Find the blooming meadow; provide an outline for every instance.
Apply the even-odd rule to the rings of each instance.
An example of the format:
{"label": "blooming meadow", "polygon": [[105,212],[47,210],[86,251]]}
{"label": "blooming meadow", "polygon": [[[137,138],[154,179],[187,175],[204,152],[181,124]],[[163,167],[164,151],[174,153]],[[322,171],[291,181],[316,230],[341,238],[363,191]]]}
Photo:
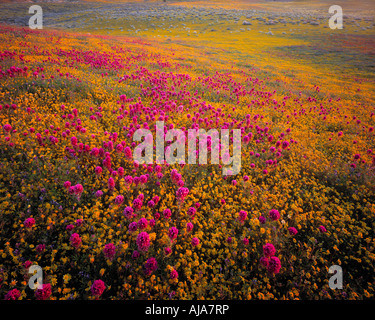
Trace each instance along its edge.
{"label": "blooming meadow", "polygon": [[[339,79],[333,74],[312,74],[308,79],[307,70],[296,68],[293,78],[287,76],[295,67],[280,65],[279,70],[269,70],[266,65],[248,66],[229,60],[214,59],[204,51],[190,49],[164,40],[22,28],[2,25],[0,33],[0,299],[36,299],[40,300],[93,299],[364,299],[374,297],[375,136],[374,77],[362,78],[350,73]],[[220,164],[210,162],[214,138],[207,137],[208,162],[201,164],[138,163],[132,154],[139,143],[132,138],[137,129],[149,130],[156,137],[157,121],[164,121],[164,133],[176,127],[187,134],[189,129],[241,130],[241,168],[238,174],[222,175],[223,160],[234,153],[232,144],[227,155],[220,154]],[[330,290],[328,269],[333,265],[342,266],[344,276],[342,289]],[[43,286],[32,291],[28,285],[30,265],[40,265],[43,271]]]}

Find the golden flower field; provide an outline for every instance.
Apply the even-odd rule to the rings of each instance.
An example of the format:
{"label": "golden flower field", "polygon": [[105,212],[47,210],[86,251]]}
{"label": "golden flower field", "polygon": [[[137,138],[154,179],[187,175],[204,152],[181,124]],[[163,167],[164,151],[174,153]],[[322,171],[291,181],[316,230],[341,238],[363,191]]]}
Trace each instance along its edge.
{"label": "golden flower field", "polygon": [[[321,299],[358,300],[374,298],[375,132],[374,20],[365,17],[371,7],[365,0],[362,10],[355,11],[351,1],[344,2],[348,11],[343,30],[328,29],[326,1],[315,1],[306,14],[300,2],[294,7],[279,1],[273,7],[268,1],[237,1],[237,9],[221,1],[202,1],[137,3],[79,2],[74,9],[64,2],[43,4],[46,27],[33,30],[12,19],[18,11],[27,16],[28,3],[2,4],[0,38],[0,299],[53,300],[189,299],[242,300],[255,299],[300,300]],[[237,175],[222,176],[222,164],[140,164],[132,158],[137,143],[132,137],[137,128],[149,129],[155,137],[156,121],[164,121],[165,129],[241,129],[241,170]],[[28,286],[30,265],[39,265],[43,271],[43,287],[33,290]],[[330,289],[328,269],[338,264],[343,271],[343,289]],[[318,18],[320,25],[308,23]]]}

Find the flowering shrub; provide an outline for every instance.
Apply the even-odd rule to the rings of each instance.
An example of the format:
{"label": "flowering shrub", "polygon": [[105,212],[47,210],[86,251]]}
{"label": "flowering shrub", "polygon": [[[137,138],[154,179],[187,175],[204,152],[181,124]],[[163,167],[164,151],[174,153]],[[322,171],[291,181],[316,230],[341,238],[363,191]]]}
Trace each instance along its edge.
{"label": "flowering shrub", "polygon": [[[305,83],[306,79],[281,81],[281,76],[254,68],[211,60],[205,55],[178,47],[165,48],[162,44],[121,37],[117,38],[10,27],[0,28],[0,123],[0,215],[0,295],[2,299],[324,299],[355,299],[373,297],[375,188],[374,181],[374,101],[369,82],[346,82],[347,92],[322,76],[320,88],[324,95]],[[156,138],[156,121],[164,121],[164,132],[175,127],[187,133],[187,129],[239,129],[241,133],[241,172],[235,176],[222,176],[222,164],[213,164],[209,156],[215,145],[215,138],[207,138],[208,164],[139,163],[132,160],[137,143],[132,138],[138,128],[149,129]],[[328,285],[328,268],[335,263],[343,267],[344,290],[331,290]],[[28,287],[28,267],[39,264],[43,270],[43,287],[34,291]],[[356,85],[364,89],[352,97]],[[171,154],[172,141],[165,144]]]}

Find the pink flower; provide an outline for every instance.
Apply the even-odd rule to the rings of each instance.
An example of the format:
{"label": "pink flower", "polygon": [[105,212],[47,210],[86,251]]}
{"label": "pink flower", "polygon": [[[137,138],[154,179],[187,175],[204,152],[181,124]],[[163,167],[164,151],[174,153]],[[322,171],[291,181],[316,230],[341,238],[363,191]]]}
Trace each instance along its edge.
{"label": "pink flower", "polygon": [[128,219],[131,219],[133,216],[134,212],[133,208],[128,206],[128,207],[125,208],[123,214],[124,212],[124,216]]}
{"label": "pink flower", "polygon": [[95,147],[93,148],[92,149],[90,153],[92,156],[97,157],[99,154],[99,149]]}
{"label": "pink flower", "polygon": [[147,205],[149,208],[153,208],[155,206],[155,202],[153,200],[149,200],[151,201],[148,201]]}
{"label": "pink flower", "polygon": [[37,300],[47,300],[50,296],[52,293],[51,287],[50,283],[47,283],[42,285],[42,288],[38,288],[35,292],[35,296]]}
{"label": "pink flower", "polygon": [[127,175],[124,179],[127,186],[130,186],[131,185],[133,181],[133,177],[128,175],[128,177]]}
{"label": "pink flower", "polygon": [[150,219],[149,223],[150,227],[154,227],[155,225],[155,219]]}
{"label": "pink flower", "polygon": [[140,182],[140,178],[136,176],[135,176],[133,180],[133,182],[134,182],[137,187]]}
{"label": "pink flower", "polygon": [[178,277],[178,273],[175,269],[171,269],[173,270],[170,272],[170,279],[177,279]]}
{"label": "pink flower", "polygon": [[124,169],[123,167],[119,167],[117,170],[119,176],[121,179],[124,175],[125,170]]}
{"label": "pink flower", "polygon": [[103,250],[103,252],[106,258],[110,260],[112,260],[114,257],[116,252],[116,248],[114,244],[113,243],[110,243],[106,244]]}
{"label": "pink flower", "polygon": [[137,198],[133,200],[133,206],[134,210],[140,210],[142,206],[143,203],[141,202],[143,201],[138,198]]}
{"label": "pink flower", "polygon": [[123,149],[123,145],[121,144],[117,144],[116,147],[116,152],[120,153],[120,151],[121,153]]}
{"label": "pink flower", "polygon": [[103,162],[103,166],[109,170],[111,167],[111,159],[109,155],[107,155],[103,161],[102,164]]}
{"label": "pink flower", "polygon": [[172,253],[172,249],[169,247],[165,247],[164,249],[164,253],[167,257],[168,256]]}
{"label": "pink flower", "polygon": [[167,219],[169,219],[171,216],[171,210],[167,208],[167,210],[166,208],[163,212],[163,216]]}
{"label": "pink flower", "polygon": [[124,197],[122,195],[118,195],[118,197],[117,195],[114,201],[115,201],[115,204],[120,205],[124,202]]}
{"label": "pink flower", "polygon": [[74,233],[73,233],[70,238],[70,242],[73,247],[77,249],[80,247],[82,241],[79,235],[80,234]]}
{"label": "pink flower", "polygon": [[15,288],[7,292],[7,294],[5,296],[4,300],[18,300],[21,295],[20,291],[17,289]]}
{"label": "pink flower", "polygon": [[12,126],[9,124],[5,124],[3,127],[3,128],[6,132],[10,132],[12,130]]}
{"label": "pink flower", "polygon": [[285,149],[289,146],[289,142],[287,141],[283,141],[282,144],[282,148]]}
{"label": "pink flower", "polygon": [[240,210],[238,219],[239,219],[240,222],[244,222],[246,220],[248,213],[246,211],[242,210]]}
{"label": "pink flower", "polygon": [[177,184],[179,187],[183,187],[184,185],[184,181],[183,180],[179,180],[177,183]]}
{"label": "pink flower", "polygon": [[260,260],[261,265],[265,267],[269,266],[268,265],[269,259],[266,257],[261,257]]}
{"label": "pink flower", "polygon": [[148,179],[146,175],[141,175],[140,178],[140,182],[141,184],[145,184],[146,183]]}
{"label": "pink flower", "polygon": [[140,230],[144,229],[148,226],[148,222],[146,218],[142,217],[138,222],[138,227]]}
{"label": "pink flower", "polygon": [[131,232],[131,233],[136,231],[138,229],[138,225],[137,222],[131,222],[129,225],[128,230],[129,228],[129,232]]}
{"label": "pink flower", "polygon": [[194,207],[190,207],[187,212],[187,213],[191,219],[194,219],[194,217],[196,213],[196,209]]}
{"label": "pink flower", "polygon": [[102,172],[102,168],[99,166],[98,165],[95,169],[95,173],[96,175],[100,175]]}
{"label": "pink flower", "polygon": [[156,259],[153,257],[152,257],[148,259],[144,265],[144,272],[146,276],[150,275],[153,272],[157,270],[158,266]]}
{"label": "pink flower", "polygon": [[104,193],[100,190],[97,190],[95,194],[96,199],[97,198],[100,198],[103,194]]}
{"label": "pink flower", "polygon": [[267,243],[267,244],[263,246],[263,254],[267,257],[273,256],[276,252],[276,250],[272,243]]}
{"label": "pink flower", "polygon": [[141,193],[136,197],[140,200],[143,201],[144,199],[144,195],[145,194]]}
{"label": "pink flower", "polygon": [[163,173],[159,172],[157,175],[157,179],[161,180],[163,177],[164,176]]}
{"label": "pink flower", "polygon": [[132,258],[135,260],[140,256],[139,252],[136,250],[134,250],[132,254]]}
{"label": "pink flower", "polygon": [[108,188],[110,189],[114,189],[115,185],[115,181],[111,176],[108,180]]}
{"label": "pink flower", "polygon": [[179,201],[183,202],[188,194],[189,193],[189,189],[185,187],[180,187],[176,192],[176,196]]}
{"label": "pink flower", "polygon": [[267,269],[269,272],[275,274],[279,273],[279,272],[281,268],[281,263],[279,259],[275,256],[274,256],[270,258],[269,259]]}
{"label": "pink flower", "polygon": [[288,230],[290,235],[294,236],[295,235],[298,233],[297,229],[293,227],[289,227]]}
{"label": "pink flower", "polygon": [[131,147],[125,147],[124,149],[124,153],[127,158],[130,159],[132,156],[132,152],[130,148]]}
{"label": "pink flower", "polygon": [[74,186],[74,193],[79,196],[80,195],[83,193],[83,186],[80,184],[78,184]]}
{"label": "pink flower", "polygon": [[175,227],[171,227],[169,230],[168,235],[171,240],[173,240],[177,238],[178,234],[178,229]]}
{"label": "pink flower", "polygon": [[266,218],[263,216],[259,216],[259,218],[258,219],[261,224],[264,224],[266,222]]}
{"label": "pink flower", "polygon": [[68,192],[70,195],[73,195],[75,192],[74,186],[70,186],[72,187],[69,187]]}
{"label": "pink flower", "polygon": [[198,238],[197,237],[193,237],[191,243],[193,247],[194,247],[198,246],[200,242]]}
{"label": "pink flower", "polygon": [[269,212],[269,216],[271,220],[275,221],[279,219],[280,218],[280,214],[279,214],[278,210],[274,209],[271,209]]}
{"label": "pink flower", "polygon": [[152,199],[156,205],[160,200],[160,197],[156,195],[156,197],[155,195]]}
{"label": "pink flower", "polygon": [[71,186],[71,182],[70,181],[66,181],[65,183],[64,181],[64,187],[65,189],[69,189]]}
{"label": "pink flower", "polygon": [[72,138],[71,136],[71,143],[73,146],[77,146],[78,140],[74,135]]}
{"label": "pink flower", "polygon": [[91,293],[96,297],[98,297],[102,295],[106,287],[104,282],[103,281],[99,279],[100,280],[95,280],[92,285],[90,289],[91,289]]}
{"label": "pink flower", "polygon": [[319,231],[323,233],[327,231],[325,227],[321,225],[320,227],[319,225]]}
{"label": "pink flower", "polygon": [[194,225],[190,222],[189,221],[186,225],[187,232],[191,232],[193,229]]}
{"label": "pink flower", "polygon": [[65,230],[72,231],[74,229],[74,225],[72,224],[68,224],[65,229]]}
{"label": "pink flower", "polygon": [[45,249],[45,244],[39,244],[36,246],[36,250],[38,253],[42,253]]}
{"label": "pink flower", "polygon": [[33,227],[35,224],[35,219],[31,217],[29,218],[27,218],[24,222],[24,226],[29,229]]}
{"label": "pink flower", "polygon": [[136,242],[138,247],[138,250],[142,252],[147,252],[149,248],[150,244],[150,240],[149,235],[147,232],[142,232],[138,234]]}

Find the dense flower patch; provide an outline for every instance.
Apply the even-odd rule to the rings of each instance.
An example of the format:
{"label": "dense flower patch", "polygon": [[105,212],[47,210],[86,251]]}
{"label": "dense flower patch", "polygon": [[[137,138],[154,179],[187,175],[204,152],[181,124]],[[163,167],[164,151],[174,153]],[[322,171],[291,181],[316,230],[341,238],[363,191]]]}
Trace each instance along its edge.
{"label": "dense flower patch", "polygon": [[[292,88],[290,83],[264,75],[258,69],[233,66],[210,61],[205,55],[197,53],[194,60],[185,60],[185,49],[166,48],[157,42],[146,42],[124,38],[32,31],[19,28],[1,27],[0,32],[0,144],[0,296],[5,299],[323,299],[359,299],[373,297],[374,254],[375,174],[374,106],[370,93],[364,90],[354,98],[325,81],[318,89],[306,87],[303,93]],[[133,160],[133,151],[138,142],[133,141],[133,133],[140,128],[148,129],[156,136],[155,121],[164,121],[164,129],[237,129],[241,130],[241,170],[239,174],[222,176],[221,164],[139,164]],[[344,272],[343,290],[331,290],[328,285],[329,266],[339,264]],[[34,291],[28,287],[28,268],[35,263],[43,268],[43,286]],[[209,155],[215,141],[212,137],[207,139]]]}

